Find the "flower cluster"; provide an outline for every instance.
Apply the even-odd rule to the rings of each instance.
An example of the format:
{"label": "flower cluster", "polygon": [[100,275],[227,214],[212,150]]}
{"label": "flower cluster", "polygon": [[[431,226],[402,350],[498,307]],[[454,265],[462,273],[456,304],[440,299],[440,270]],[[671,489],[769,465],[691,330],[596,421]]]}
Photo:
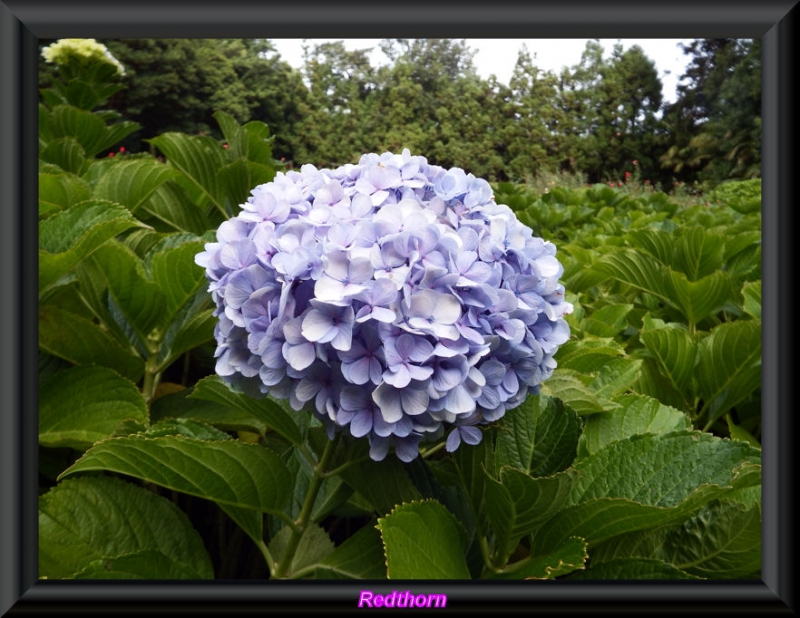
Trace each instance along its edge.
{"label": "flower cluster", "polygon": [[196,263],[205,268],[211,294],[216,304],[217,373],[243,390],[289,400],[296,411],[308,405],[332,435],[342,427],[355,437],[368,437],[372,459],[382,460],[391,446],[403,462],[416,458],[421,440],[441,437],[447,430],[446,449],[453,452],[461,443],[478,444],[482,434],[477,426],[496,421],[538,387],[555,369],[554,353],[570,336],[564,316],[572,309],[558,280],[563,270],[553,244],[536,237],[507,206],[495,203],[489,183],[457,168],[445,169],[405,150],[401,153],[364,154],[358,163],[327,170],[305,165],[298,171],[279,172],[273,181],[256,187],[238,215],[219,226],[217,239],[196,256]]}
{"label": "flower cluster", "polygon": [[44,48],[41,53],[46,62],[61,65],[67,65],[73,62],[83,64],[97,61],[114,66],[118,75],[125,75],[125,70],[123,66],[110,52],[105,45],[99,43],[94,39],[62,39]]}

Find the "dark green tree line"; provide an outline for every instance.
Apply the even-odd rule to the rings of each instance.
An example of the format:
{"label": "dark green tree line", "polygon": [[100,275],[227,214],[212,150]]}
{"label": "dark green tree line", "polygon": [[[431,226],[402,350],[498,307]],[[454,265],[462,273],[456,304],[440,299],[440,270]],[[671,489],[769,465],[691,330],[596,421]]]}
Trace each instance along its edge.
{"label": "dark green tree line", "polygon": [[661,159],[662,165],[683,180],[697,179],[715,184],[729,178],[743,179],[760,177],[761,153],[761,43],[759,39],[703,39],[694,41],[683,50],[691,59],[678,90],[678,100],[665,110],[664,118],[669,130],[669,144]]}
{"label": "dark green tree line", "polygon": [[[274,155],[296,166],[308,162],[322,167],[356,161],[363,152],[409,149],[442,166],[460,166],[490,180],[526,181],[542,171],[583,173],[591,183],[617,180],[634,171],[653,182],[668,186],[675,180],[712,186],[728,178],[748,178],[760,175],[760,40],[700,39],[683,48],[689,59],[675,103],[664,105],[661,83],[655,65],[637,45],[626,50],[618,43],[607,57],[599,41],[589,40],[579,63],[558,73],[542,70],[525,47],[520,51],[509,85],[478,76],[473,60],[475,53],[462,39],[385,39],[379,46],[387,61],[373,67],[369,49],[348,51],[341,41],[319,44],[307,41],[302,71],[290,67],[267,39],[138,39],[102,41],[126,68],[125,89],[113,96],[108,105],[142,127],[129,138],[133,151],[144,140],[169,130],[222,137],[211,114],[222,110],[242,123],[256,119],[269,125]],[[41,84],[47,84],[48,67],[41,63]]]}

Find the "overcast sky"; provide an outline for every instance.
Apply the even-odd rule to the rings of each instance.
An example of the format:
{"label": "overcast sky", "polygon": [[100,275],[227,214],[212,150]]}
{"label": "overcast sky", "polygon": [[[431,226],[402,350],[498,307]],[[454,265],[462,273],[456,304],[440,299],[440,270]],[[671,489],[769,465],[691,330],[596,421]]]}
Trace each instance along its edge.
{"label": "overcast sky", "polygon": [[[487,78],[493,73],[501,83],[508,84],[521,47],[525,44],[540,69],[558,73],[563,67],[577,64],[585,47],[587,39],[466,39],[468,46],[477,52],[473,60],[480,77]],[[688,43],[692,39],[599,39],[606,51],[604,57],[609,57],[614,44],[620,42],[625,50],[636,44],[641,47],[647,57],[654,61],[662,83],[665,102],[675,101],[677,83],[690,57],[682,53],[679,43]],[[302,68],[302,55],[303,39],[271,39],[282,59],[295,68]],[[373,48],[372,62],[375,66],[386,60],[378,46],[380,39],[309,39],[308,42],[319,42],[343,40],[347,49],[358,49]]]}

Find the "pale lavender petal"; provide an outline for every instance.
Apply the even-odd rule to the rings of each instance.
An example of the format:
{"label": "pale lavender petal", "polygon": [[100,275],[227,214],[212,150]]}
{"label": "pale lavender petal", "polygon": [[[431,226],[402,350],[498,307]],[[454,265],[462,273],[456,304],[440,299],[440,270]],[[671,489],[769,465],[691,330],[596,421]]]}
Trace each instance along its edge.
{"label": "pale lavender petal", "polygon": [[482,439],[482,435],[481,431],[477,428],[473,426],[463,426],[458,429],[464,442],[471,445],[476,445],[480,443]]}
{"label": "pale lavender petal", "polygon": [[457,450],[461,442],[461,436],[457,428],[455,428],[449,434],[445,444],[445,448],[447,452],[453,452]]}
{"label": "pale lavender petal", "polygon": [[419,454],[418,441],[407,438],[405,439],[395,439],[395,453],[400,460],[406,463],[413,461]]}
{"label": "pale lavender petal", "polygon": [[403,411],[401,401],[401,391],[383,382],[373,391],[372,396],[373,400],[380,410],[382,418],[388,423],[398,422],[402,417]]}
{"label": "pale lavender petal", "polygon": [[302,325],[302,333],[304,337],[310,341],[319,342],[327,342],[334,338],[338,332],[338,328],[332,322],[331,316],[317,309],[312,309],[303,320]]}
{"label": "pale lavender petal", "polygon": [[383,372],[382,377],[385,382],[399,389],[406,387],[411,382],[411,374],[408,366],[404,364],[401,364],[390,368]]}
{"label": "pale lavender petal", "polygon": [[421,414],[426,411],[430,399],[426,389],[410,388],[405,388],[401,393],[402,407],[406,414],[413,415]]}
{"label": "pale lavender petal", "polygon": [[350,432],[354,437],[359,438],[368,434],[373,429],[373,413],[369,410],[362,410],[354,416],[350,422]]}
{"label": "pale lavender petal", "polygon": [[292,345],[287,342],[283,346],[283,355],[287,362],[296,370],[301,371],[311,365],[317,357],[315,347],[313,343],[307,343],[296,345]]}

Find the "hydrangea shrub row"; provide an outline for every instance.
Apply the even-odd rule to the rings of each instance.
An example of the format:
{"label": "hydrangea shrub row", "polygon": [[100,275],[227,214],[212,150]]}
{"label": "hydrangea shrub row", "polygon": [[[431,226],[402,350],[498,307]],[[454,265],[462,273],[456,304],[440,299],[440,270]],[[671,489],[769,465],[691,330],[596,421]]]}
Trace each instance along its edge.
{"label": "hydrangea shrub row", "polygon": [[570,336],[564,316],[572,310],[559,279],[563,271],[553,244],[533,235],[508,206],[496,203],[489,183],[458,168],[445,169],[407,151],[364,154],[358,163],[322,170],[312,165],[280,173],[270,182],[256,187],[238,215],[220,225],[215,237],[195,259],[204,268],[216,309],[216,372],[233,386],[256,396],[266,394],[289,401],[296,411],[307,407],[324,423],[331,438],[339,429],[369,440],[371,458],[381,461],[392,448],[403,462],[416,458],[422,440],[439,439],[447,432],[446,450],[481,441],[480,426],[497,420],[539,388],[555,369],[554,353]]}

